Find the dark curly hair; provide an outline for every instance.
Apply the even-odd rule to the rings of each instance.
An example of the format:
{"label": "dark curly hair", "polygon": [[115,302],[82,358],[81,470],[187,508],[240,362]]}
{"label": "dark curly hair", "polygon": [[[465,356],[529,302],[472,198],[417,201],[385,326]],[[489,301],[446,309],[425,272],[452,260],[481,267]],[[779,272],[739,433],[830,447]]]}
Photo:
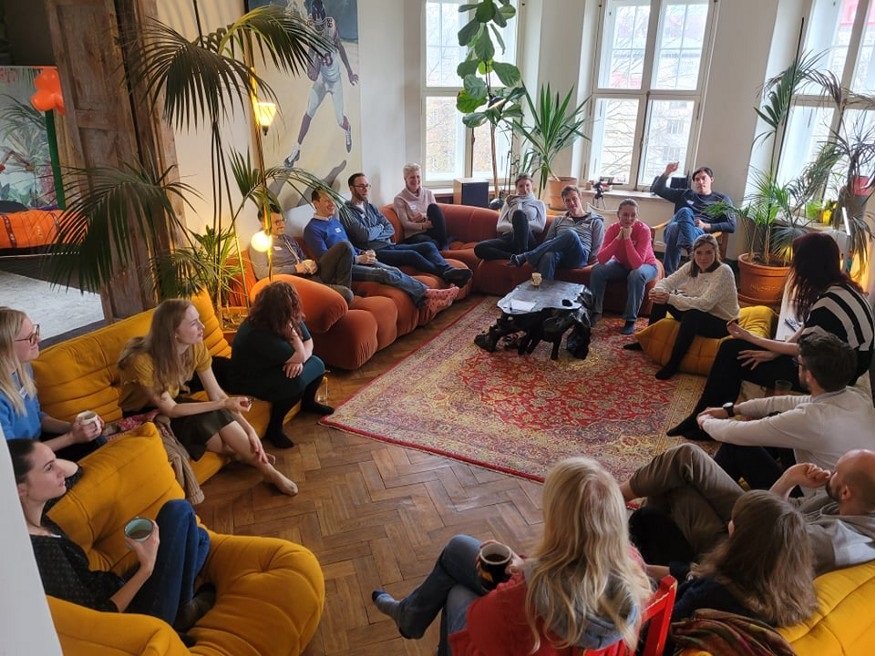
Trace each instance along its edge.
{"label": "dark curly hair", "polygon": [[829,287],[835,285],[844,285],[860,291],[859,286],[851,280],[849,276],[841,270],[840,261],[841,255],[836,241],[825,233],[810,232],[793,240],[793,255],[789,285],[790,297],[795,299],[796,314],[804,323],[807,319],[810,308]]}
{"label": "dark curly hair", "polygon": [[292,285],[283,281],[276,281],[265,286],[258,294],[251,308],[248,320],[253,327],[268,331],[290,341],[292,337],[292,331],[299,330],[304,318],[299,295]]}

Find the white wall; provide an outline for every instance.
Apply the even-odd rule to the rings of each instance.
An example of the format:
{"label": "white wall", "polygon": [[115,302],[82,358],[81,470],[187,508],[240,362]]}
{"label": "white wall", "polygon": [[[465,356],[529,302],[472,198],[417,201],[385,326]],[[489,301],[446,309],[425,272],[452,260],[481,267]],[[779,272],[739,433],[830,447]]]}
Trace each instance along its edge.
{"label": "white wall", "polygon": [[[8,449],[0,446],[0,525],[3,529],[0,539],[0,640],[0,656],[18,656],[24,654],[31,656],[58,656],[62,653],[49,611],[18,497]],[[6,442],[1,428],[0,441]]]}

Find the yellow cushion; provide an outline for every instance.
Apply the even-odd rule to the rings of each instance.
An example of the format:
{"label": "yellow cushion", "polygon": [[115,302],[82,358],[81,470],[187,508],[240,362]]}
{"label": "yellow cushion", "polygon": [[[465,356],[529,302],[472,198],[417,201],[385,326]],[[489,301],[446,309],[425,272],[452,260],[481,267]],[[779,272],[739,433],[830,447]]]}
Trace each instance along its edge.
{"label": "yellow cushion", "polygon": [[[324,607],[324,579],[316,557],[303,546],[275,538],[221,535],[210,531],[211,551],[200,577],[214,584],[217,591],[217,603],[190,632],[198,641],[191,654],[285,656],[300,654],[314,634]],[[92,568],[123,572],[135,563],[122,541],[123,525],[136,514],[154,518],[165,501],[183,496],[165,456],[163,446],[152,425],[147,423],[139,435],[128,434],[82,459],[83,477],[49,513],[71,538],[86,550]],[[97,612],[49,597],[50,607],[65,655],[82,656],[134,654],[188,654],[169,625],[157,619],[138,615]]]}
{"label": "yellow cushion", "polygon": [[[660,366],[668,362],[677,334],[679,323],[671,317],[667,317],[634,334],[644,352]],[[693,374],[708,375],[721,342],[725,339],[696,336],[690,348],[680,364],[680,371]],[[774,333],[778,316],[767,306],[751,306],[740,309],[739,324],[753,334],[770,338]]]}

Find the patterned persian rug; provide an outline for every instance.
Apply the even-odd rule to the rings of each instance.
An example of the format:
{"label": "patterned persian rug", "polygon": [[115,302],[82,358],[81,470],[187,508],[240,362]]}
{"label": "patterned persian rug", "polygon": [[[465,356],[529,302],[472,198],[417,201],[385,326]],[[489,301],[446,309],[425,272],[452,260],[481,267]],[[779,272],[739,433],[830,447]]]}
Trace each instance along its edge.
{"label": "patterned persian rug", "polygon": [[563,347],[558,361],[549,360],[550,346],[542,342],[531,355],[519,356],[515,350],[500,350],[491,354],[474,345],[474,336],[488,328],[500,314],[494,297],[488,297],[446,330],[364,388],[321,423],[342,430],[443,455],[499,471],[541,481],[552,463],[566,456],[585,455],[599,459],[620,481],[660,452],[684,440],[665,436],[666,429],[681,420],[693,408],[705,379],[681,373],[669,381],[659,381],[653,376],[658,367],[642,353],[621,350],[629,338],[619,334],[620,318],[605,318],[595,329],[588,359],[576,360]]}

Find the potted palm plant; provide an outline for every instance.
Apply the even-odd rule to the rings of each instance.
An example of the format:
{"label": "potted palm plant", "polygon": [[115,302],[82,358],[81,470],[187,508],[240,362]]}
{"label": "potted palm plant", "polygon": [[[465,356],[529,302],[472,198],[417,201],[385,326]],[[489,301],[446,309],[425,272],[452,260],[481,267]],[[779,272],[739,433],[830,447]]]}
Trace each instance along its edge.
{"label": "potted palm plant", "polygon": [[[252,59],[255,55],[292,75],[305,72],[313,51],[318,56],[328,50],[329,44],[302,18],[276,6],[258,7],[226,26],[205,34],[201,26],[197,0],[192,0],[199,36],[190,40],[154,18],[147,24],[142,38],[132,46],[130,61],[126,62],[126,76],[130,90],[144,88],[148,103],[170,124],[181,130],[208,129],[211,139],[212,221],[202,236],[186,228],[182,212],[196,192],[186,184],[174,179],[170,170],[159,170],[155,153],[141,152],[141,160],[120,168],[100,167],[66,170],[65,190],[68,202],[48,266],[54,280],[62,285],[76,279],[83,288],[96,289],[108,284],[133,261],[132,233],[136,232],[149,254],[149,270],[134,273],[153,279],[157,298],[189,294],[206,287],[220,309],[228,278],[239,272],[239,252],[234,229],[242,203],[228,220],[226,208],[231,206],[229,168],[235,154],[225,148],[222,126],[235,110],[245,111],[257,88],[261,98],[277,100],[271,86],[255,72]],[[262,204],[269,202],[268,175],[257,176],[259,189],[243,193],[243,202],[252,197]],[[310,182],[314,177],[298,169],[282,173],[282,182]],[[169,246],[162,236],[172,234]],[[231,264],[233,254],[238,264]]]}
{"label": "potted palm plant", "polygon": [[517,119],[513,124],[514,131],[521,136],[527,149],[523,157],[521,167],[524,171],[538,171],[539,193],[548,190],[551,209],[562,209],[561,190],[566,184],[577,185],[577,179],[573,177],[558,177],[553,170],[554,160],[558,154],[570,146],[579,138],[584,136],[582,129],[585,122],[585,100],[576,106],[572,104],[574,89],[570,90],[561,98],[559,92],[553,93],[549,84],[540,87],[537,104],[524,86],[524,95],[528,111],[529,125]]}

